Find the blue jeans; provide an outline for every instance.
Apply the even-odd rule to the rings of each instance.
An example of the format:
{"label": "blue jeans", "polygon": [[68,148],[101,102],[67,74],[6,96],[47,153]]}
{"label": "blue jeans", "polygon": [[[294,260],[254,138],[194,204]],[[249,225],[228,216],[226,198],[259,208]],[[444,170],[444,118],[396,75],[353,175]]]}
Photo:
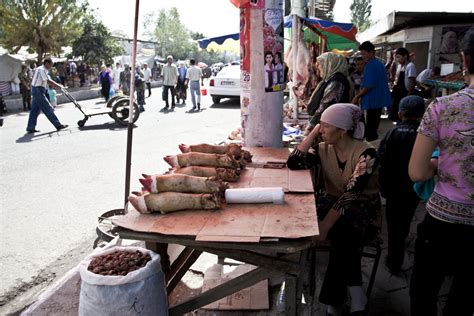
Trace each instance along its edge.
{"label": "blue jeans", "polygon": [[54,113],[52,108],[49,102],[46,97],[45,92],[45,88],[41,87],[32,87],[32,104],[30,114],[29,112],[29,117],[28,121],[27,130],[34,130],[36,126],[37,122],[38,115],[40,114],[40,111],[42,111],[51,123],[57,128],[61,125],[60,121]]}
{"label": "blue jeans", "polygon": [[190,91],[193,107],[196,107],[195,93],[197,96],[197,103],[199,103],[200,105],[201,99],[201,94],[199,81],[191,81],[190,84]]}

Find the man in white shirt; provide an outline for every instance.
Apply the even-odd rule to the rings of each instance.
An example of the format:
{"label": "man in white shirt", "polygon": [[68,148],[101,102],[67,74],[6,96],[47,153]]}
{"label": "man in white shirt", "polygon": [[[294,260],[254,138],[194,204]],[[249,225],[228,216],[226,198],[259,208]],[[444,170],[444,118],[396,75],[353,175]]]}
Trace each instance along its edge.
{"label": "man in white shirt", "polygon": [[394,85],[392,91],[392,105],[390,109],[389,119],[397,123],[400,119],[398,115],[399,105],[401,99],[408,95],[413,95],[416,81],[417,74],[415,65],[410,61],[409,52],[406,48],[401,47],[396,50],[395,55],[398,65],[395,77]]}
{"label": "man in white shirt", "polygon": [[175,86],[177,82],[178,75],[178,71],[177,67],[173,63],[173,58],[170,54],[167,58],[167,64],[164,65],[161,72],[161,75],[163,79],[163,93],[162,97],[165,102],[165,109],[169,109],[168,96],[168,91],[171,90],[171,96],[172,94],[171,100],[172,102],[171,109],[175,109]]}
{"label": "man in white shirt", "polygon": [[146,63],[143,64],[144,69],[143,70],[145,83],[149,93],[148,96],[149,98],[151,95],[151,81],[152,73],[150,68],[148,68],[148,64]]}
{"label": "man in white shirt", "polygon": [[124,70],[121,68],[121,64],[118,62],[116,63],[116,67],[113,71],[113,83],[115,91],[118,91],[120,87],[120,73]]}
{"label": "man in white shirt", "polygon": [[46,96],[48,85],[55,87],[61,88],[61,85],[50,79],[48,74],[53,65],[51,58],[44,58],[43,65],[36,68],[31,84],[32,86],[32,104],[27,127],[27,133],[31,134],[39,131],[35,129],[40,111],[42,111],[48,119],[55,127],[58,131],[66,128],[69,126],[61,124],[56,115],[54,114],[52,106]]}
{"label": "man in white shirt", "polygon": [[197,95],[197,109],[199,112],[200,108],[201,96],[200,84],[200,81],[202,77],[202,70],[194,64],[196,63],[194,59],[190,59],[190,67],[187,71],[186,76],[186,83],[185,85],[190,87],[191,98],[193,105],[193,106],[192,110],[196,110],[196,102],[195,95]]}

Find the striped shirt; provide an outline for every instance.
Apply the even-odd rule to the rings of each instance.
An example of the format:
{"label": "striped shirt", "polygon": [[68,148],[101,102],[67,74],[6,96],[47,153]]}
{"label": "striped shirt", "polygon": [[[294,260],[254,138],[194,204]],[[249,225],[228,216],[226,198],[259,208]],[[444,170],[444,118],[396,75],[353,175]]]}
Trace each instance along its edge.
{"label": "striped shirt", "polygon": [[32,81],[32,86],[35,87],[44,87],[46,90],[48,87],[48,80],[50,79],[48,74],[48,70],[42,65],[37,68],[34,74]]}

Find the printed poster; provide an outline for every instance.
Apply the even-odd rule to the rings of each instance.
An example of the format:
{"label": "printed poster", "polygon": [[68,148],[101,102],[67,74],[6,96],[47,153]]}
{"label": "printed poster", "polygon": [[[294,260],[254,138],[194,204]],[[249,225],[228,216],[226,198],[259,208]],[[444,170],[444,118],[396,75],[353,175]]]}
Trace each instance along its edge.
{"label": "printed poster", "polygon": [[240,51],[241,83],[241,89],[250,89],[251,74],[250,73],[250,22],[250,12],[251,8],[249,6],[245,6],[240,9]]}
{"label": "printed poster", "polygon": [[281,0],[267,0],[263,12],[263,30],[264,52],[265,90],[267,92],[283,91],[285,84],[283,58],[283,5]]}

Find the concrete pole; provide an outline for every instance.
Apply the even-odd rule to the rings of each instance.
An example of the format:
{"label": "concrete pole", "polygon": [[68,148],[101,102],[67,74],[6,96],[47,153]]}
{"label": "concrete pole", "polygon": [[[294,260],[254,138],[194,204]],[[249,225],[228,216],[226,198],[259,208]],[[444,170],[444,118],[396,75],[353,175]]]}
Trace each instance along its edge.
{"label": "concrete pole", "polygon": [[242,118],[244,131],[244,142],[246,147],[274,147],[278,148],[282,147],[283,109],[283,92],[265,92],[264,52],[263,39],[263,9],[259,8],[251,7],[250,16],[250,66],[251,80],[250,105],[246,114],[242,114]]}

